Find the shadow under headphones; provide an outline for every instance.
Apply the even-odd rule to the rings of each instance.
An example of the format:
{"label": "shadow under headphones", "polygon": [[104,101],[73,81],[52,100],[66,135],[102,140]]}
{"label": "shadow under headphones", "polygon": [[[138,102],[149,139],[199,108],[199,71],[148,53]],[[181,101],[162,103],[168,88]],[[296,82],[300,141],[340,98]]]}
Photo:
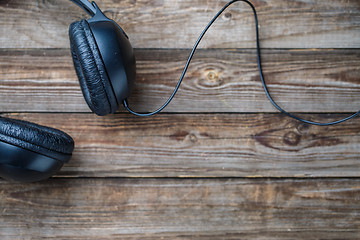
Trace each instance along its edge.
{"label": "shadow under headphones", "polygon": [[[358,115],[359,111],[346,118],[337,121],[326,123],[321,123],[305,120],[285,111],[272,99],[266,85],[261,68],[258,23],[255,7],[248,0],[234,0],[227,3],[213,18],[204,29],[193,47],[177,85],[168,100],[158,109],[149,113],[139,113],[130,109],[126,99],[132,91],[136,74],[136,65],[132,47],[126,34],[113,20],[107,18],[95,3],[84,0],[71,0],[85,10],[92,18],[72,23],[69,29],[70,47],[74,65],[84,97],[90,109],[99,116],[115,113],[121,103],[130,112],[139,116],[148,116],[158,113],[168,105],[178,90],[197,47],[207,31],[224,10],[232,4],[239,1],[247,3],[253,10],[255,21],[257,52],[257,60],[261,81],[266,95],[275,108],[289,116],[305,123],[324,126],[336,124],[353,118]],[[32,182],[46,179],[54,175],[64,164],[70,160],[74,147],[74,141],[70,136],[62,131],[28,122],[0,117],[0,177],[8,180],[24,182]]]}

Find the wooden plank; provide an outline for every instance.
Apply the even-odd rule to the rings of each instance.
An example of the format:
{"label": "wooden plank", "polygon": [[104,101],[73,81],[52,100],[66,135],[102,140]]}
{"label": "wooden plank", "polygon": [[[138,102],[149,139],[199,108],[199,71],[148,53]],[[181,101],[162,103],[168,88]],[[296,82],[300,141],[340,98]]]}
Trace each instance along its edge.
{"label": "wooden plank", "polygon": [[[119,114],[111,116],[99,117],[92,114],[6,114],[6,116],[30,121],[64,130],[74,138],[76,147],[71,161],[63,167],[59,175],[65,177],[254,177],[258,176],[265,177],[359,177],[360,160],[360,137],[359,118],[336,126],[327,127],[307,126],[280,114],[162,114],[154,117],[144,118],[134,117],[127,114]],[[327,121],[345,116],[341,115],[331,117],[327,115],[305,115],[306,118],[316,119],[320,121]]]}
{"label": "wooden plank", "polygon": [[[293,1],[271,0],[253,0],[259,15],[261,38],[261,45],[266,48],[360,48],[360,42],[360,2],[356,0],[341,1],[333,0],[325,0],[319,1],[311,0]],[[97,2],[104,12],[122,26],[130,37],[132,44],[137,48],[190,48],[206,24],[227,1],[189,0],[120,1],[114,0],[98,0]],[[0,1],[0,47],[5,48],[65,48],[69,47],[67,32],[68,27],[71,23],[87,16],[76,6],[65,1],[28,1],[12,0],[14,1]],[[255,44],[254,22],[250,8],[243,3],[238,3],[222,16],[209,33],[201,47],[222,48],[253,48]]]}
{"label": "wooden plank", "polygon": [[359,239],[360,211],[360,179],[307,179],[303,180],[227,179],[69,179],[58,179],[34,184],[17,184],[0,181],[0,235],[1,239],[98,239],[240,239]]}
{"label": "wooden plank", "polygon": [[[265,78],[272,94],[279,104],[289,111],[302,112],[352,112],[357,110],[360,105],[360,49],[330,50],[264,50],[262,54]],[[260,82],[256,61],[256,55],[254,50],[219,50],[200,50],[195,57],[181,88],[173,101],[164,111],[170,112],[277,112],[266,98]],[[84,100],[74,71],[70,54],[68,49],[44,50],[15,50],[5,49],[0,51],[0,95],[2,99],[0,106],[1,111],[16,112],[23,111],[30,112],[35,111],[58,112],[90,112]],[[171,93],[179,77],[190,50],[152,50],[136,49],[138,74],[135,90],[129,101],[133,108],[140,111],[150,111],[161,105]]]}

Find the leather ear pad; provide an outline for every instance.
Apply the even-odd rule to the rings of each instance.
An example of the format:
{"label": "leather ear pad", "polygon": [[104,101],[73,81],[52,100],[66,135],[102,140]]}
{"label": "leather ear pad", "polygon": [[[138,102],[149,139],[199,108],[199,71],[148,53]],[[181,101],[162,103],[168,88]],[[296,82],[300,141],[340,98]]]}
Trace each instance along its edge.
{"label": "leather ear pad", "polygon": [[105,89],[112,89],[107,74],[104,64],[89,25],[86,20],[80,20],[82,21],[75,22],[70,25],[69,32],[70,44],[74,65],[80,84],[84,97],[88,105],[93,112],[100,116],[115,112],[117,106],[114,94],[112,91],[108,91]]}
{"label": "leather ear pad", "polygon": [[61,156],[66,155],[71,155],[73,151],[74,147],[74,142],[72,138],[67,134],[59,130],[53,128],[47,127],[24,121],[0,117],[0,141],[1,141],[26,149],[56,159],[61,159]]}

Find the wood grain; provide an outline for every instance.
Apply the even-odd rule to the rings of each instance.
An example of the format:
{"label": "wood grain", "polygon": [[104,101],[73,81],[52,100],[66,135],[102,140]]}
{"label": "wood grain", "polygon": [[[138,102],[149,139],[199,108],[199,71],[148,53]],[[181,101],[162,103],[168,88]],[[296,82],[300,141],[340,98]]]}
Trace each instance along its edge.
{"label": "wood grain", "polygon": [[[356,0],[341,1],[333,0],[324,0],[320,1],[310,0],[285,1],[281,0],[252,0],[259,14],[261,45],[266,48],[360,48],[360,42],[360,2]],[[133,46],[137,48],[190,48],[206,24],[227,1],[187,0],[180,1],[172,0],[135,1],[99,0],[97,2],[106,15],[120,24],[130,37]],[[73,22],[87,17],[79,8],[65,0],[61,1],[51,0],[47,1],[1,0],[0,5],[0,48],[65,48],[69,46],[67,32],[68,26]],[[249,7],[243,3],[237,3],[223,15],[210,31],[201,47],[222,48],[255,48],[255,37],[253,16]]]}
{"label": "wood grain", "polygon": [[[265,78],[272,94],[279,104],[289,111],[300,112],[354,112],[360,107],[360,49],[329,50],[263,50],[262,55]],[[278,112],[269,102],[265,95],[260,82],[256,61],[256,55],[254,50],[239,50],[235,49],[219,50],[200,50],[195,57],[177,96],[165,111],[174,112]],[[10,112],[90,112],[83,98],[73,66],[69,50],[65,49],[45,50],[20,50],[2,49],[0,53],[0,95],[3,99],[0,103],[0,110]],[[188,50],[151,50],[137,49],[135,53],[137,58],[137,80],[135,90],[129,101],[133,108],[140,111],[150,111],[161,105],[169,96],[177,82],[189,52]]]}
{"label": "wood grain", "polygon": [[[164,114],[155,117],[145,118],[134,117],[128,114],[119,114],[111,116],[101,117],[89,114],[7,114],[5,116],[30,121],[64,130],[74,138],[76,147],[71,161],[63,167],[60,176],[75,177],[329,177],[359,177],[360,157],[360,137],[359,118],[340,125],[329,127],[320,127],[304,125],[280,114]],[[311,115],[305,115],[304,117],[321,121],[333,120],[345,116]]]}
{"label": "wood grain", "polygon": [[250,239],[359,239],[360,211],[360,179],[334,179],[272,180],[260,179],[256,180],[226,179],[80,179],[58,180],[60,179],[34,184],[19,184],[0,182],[0,235],[1,239],[113,239]]}
{"label": "wood grain", "polygon": [[[40,183],[22,184],[0,181],[0,240],[27,239],[157,239],[199,239],[204,240],[235,239],[360,239],[360,117],[336,126],[322,127],[305,125],[278,113],[270,104],[263,93],[256,64],[254,21],[250,8],[243,3],[236,4],[223,14],[202,42],[177,96],[164,113],[148,118],[140,118],[124,113],[101,117],[91,114],[82,96],[71,60],[67,30],[70,23],[88,17],[78,7],[66,0],[0,0],[0,116],[30,121],[64,130],[74,138],[76,144],[73,157],[54,178]],[[264,74],[273,96],[282,107],[308,119],[326,122],[342,118],[360,108],[360,1],[314,0],[252,0],[258,12]],[[176,83],[192,46],[204,26],[227,1],[192,0],[96,0],[103,11],[121,25],[130,37],[137,60],[137,83],[129,105],[139,111],[153,110],[166,100]]]}

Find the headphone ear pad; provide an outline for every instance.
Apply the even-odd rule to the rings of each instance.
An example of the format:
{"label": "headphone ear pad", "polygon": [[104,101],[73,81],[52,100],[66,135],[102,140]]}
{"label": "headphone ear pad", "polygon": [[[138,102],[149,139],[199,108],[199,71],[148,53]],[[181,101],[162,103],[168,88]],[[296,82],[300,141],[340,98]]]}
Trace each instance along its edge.
{"label": "headphone ear pad", "polygon": [[48,127],[25,121],[18,120],[2,117],[0,117],[0,140],[22,147],[31,151],[37,152],[42,154],[47,155],[56,159],[58,154],[66,154],[71,155],[74,148],[74,141],[69,135],[62,131],[52,128]]}
{"label": "headphone ear pad", "polygon": [[69,160],[74,148],[74,141],[69,135],[59,130],[24,121],[0,117],[0,176],[6,179],[25,182],[39,181],[47,178],[53,175],[61,168],[63,164]]}
{"label": "headphone ear pad", "polygon": [[92,111],[98,115],[102,116],[116,111],[117,105],[113,91],[106,89],[112,89],[109,81],[104,63],[102,59],[94,37],[92,33],[89,25],[85,19],[77,22],[72,23],[69,28],[69,34],[71,51],[74,65],[85,100]]}

